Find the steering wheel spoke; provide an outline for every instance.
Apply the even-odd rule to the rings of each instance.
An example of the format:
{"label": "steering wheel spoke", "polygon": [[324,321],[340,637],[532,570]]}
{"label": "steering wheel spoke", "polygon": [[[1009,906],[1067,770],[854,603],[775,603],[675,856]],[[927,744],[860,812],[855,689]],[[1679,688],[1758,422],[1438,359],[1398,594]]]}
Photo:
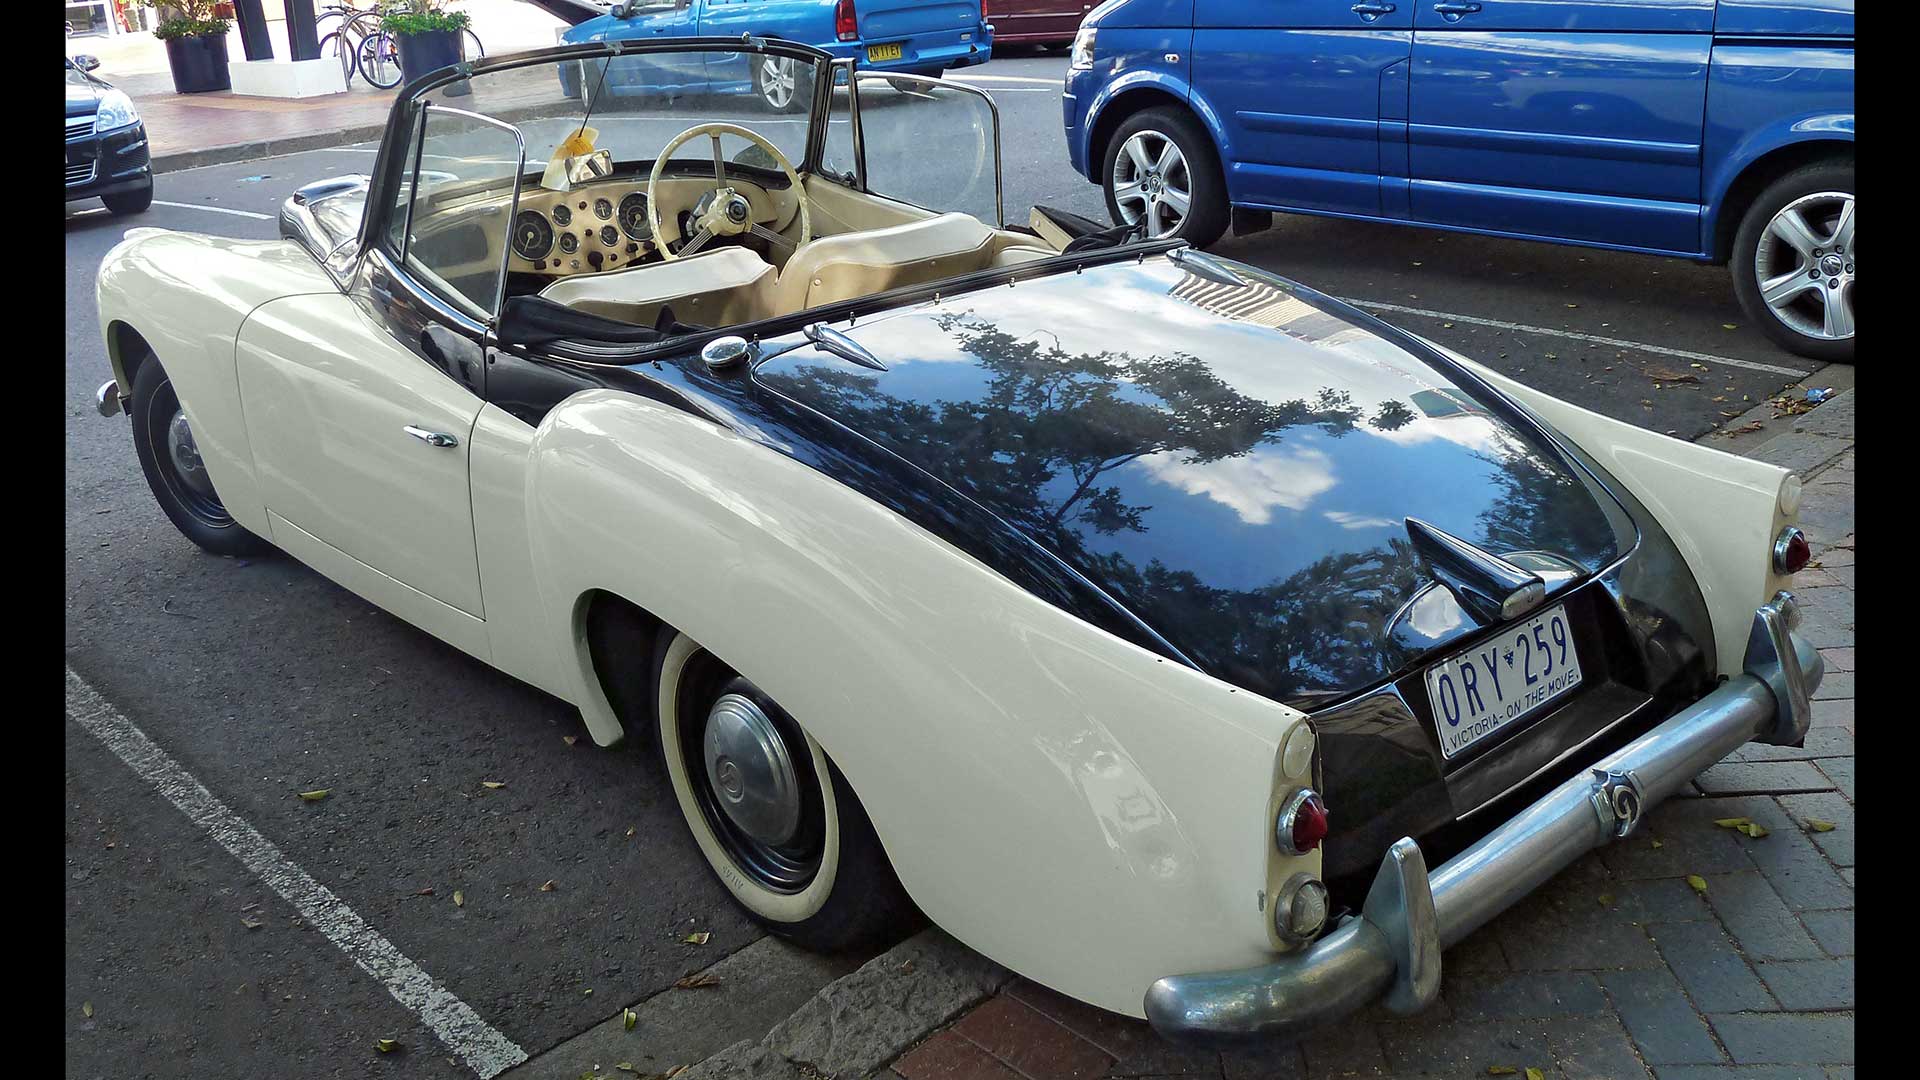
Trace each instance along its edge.
{"label": "steering wheel spoke", "polygon": [[712,229],[706,226],[701,226],[695,234],[678,252],[678,256],[683,257],[694,254],[706,244],[715,234]]}
{"label": "steering wheel spoke", "polygon": [[750,233],[777,246],[784,251],[791,252],[796,249],[797,245],[787,237],[772,229],[758,223],[753,223],[749,229]]}

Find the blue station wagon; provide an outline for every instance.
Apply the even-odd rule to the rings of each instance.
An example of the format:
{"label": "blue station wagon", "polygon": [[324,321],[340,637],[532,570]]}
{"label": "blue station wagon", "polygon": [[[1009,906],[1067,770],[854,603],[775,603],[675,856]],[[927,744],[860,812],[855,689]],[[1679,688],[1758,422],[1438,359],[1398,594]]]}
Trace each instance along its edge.
{"label": "blue station wagon", "polygon": [[1264,229],[1272,211],[1323,214],[1676,256],[1731,265],[1736,293],[1750,318],[1786,349],[1825,360],[1851,360],[1853,348],[1854,0],[1106,0],[1086,16],[1074,47],[1062,107],[1072,167],[1103,188],[1112,218],[1206,246],[1225,232]]}
{"label": "blue station wagon", "polygon": [[[603,13],[576,23],[560,35],[561,44],[700,36],[737,38],[744,33],[813,45],[837,58],[853,57],[861,69],[935,76],[947,69],[985,63],[991,55],[993,28],[987,21],[981,0],[624,0]],[[584,85],[585,94],[634,95],[753,94],[776,112],[804,111],[809,103],[806,88],[795,85],[800,69],[794,62],[767,56],[750,65],[745,52],[725,58],[710,57],[697,67],[643,62],[640,58],[619,58],[606,67],[602,85]],[[562,68],[562,84],[569,96],[583,92],[579,74]]]}

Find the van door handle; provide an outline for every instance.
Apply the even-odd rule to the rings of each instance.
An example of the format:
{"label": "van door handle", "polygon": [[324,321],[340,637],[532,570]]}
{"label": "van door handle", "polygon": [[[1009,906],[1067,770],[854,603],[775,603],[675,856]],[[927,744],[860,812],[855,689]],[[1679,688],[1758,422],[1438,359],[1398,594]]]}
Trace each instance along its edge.
{"label": "van door handle", "polygon": [[1434,11],[1450,22],[1456,22],[1463,16],[1481,11],[1482,5],[1476,2],[1453,2],[1453,0],[1444,0],[1433,5]]}
{"label": "van door handle", "polygon": [[458,439],[450,434],[434,432],[412,425],[407,425],[404,430],[407,434],[432,446],[440,448],[458,447]]}
{"label": "van door handle", "polygon": [[1364,2],[1353,5],[1350,10],[1361,17],[1365,21],[1371,21],[1381,15],[1391,13],[1396,10],[1396,5],[1391,3]]}

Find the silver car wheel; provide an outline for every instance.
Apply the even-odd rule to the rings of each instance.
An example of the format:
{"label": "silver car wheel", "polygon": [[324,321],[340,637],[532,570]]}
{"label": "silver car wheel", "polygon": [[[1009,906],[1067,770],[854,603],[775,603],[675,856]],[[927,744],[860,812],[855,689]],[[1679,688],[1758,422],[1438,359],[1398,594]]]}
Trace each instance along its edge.
{"label": "silver car wheel", "polygon": [[785,57],[766,56],[761,62],[760,81],[761,95],[768,105],[776,109],[786,109],[794,100],[796,85],[796,61]]}
{"label": "silver car wheel", "polygon": [[1116,156],[1110,180],[1113,198],[1127,224],[1145,223],[1148,237],[1162,237],[1177,231],[1188,215],[1191,202],[1192,181],[1187,162],[1172,138],[1158,130],[1144,129],[1128,138]]}
{"label": "silver car wheel", "polygon": [[1756,245],[1754,270],[1761,297],[1775,318],[1798,333],[1821,340],[1842,340],[1854,337],[1854,196],[1850,193],[1829,191],[1804,195],[1787,204],[1772,219]]}

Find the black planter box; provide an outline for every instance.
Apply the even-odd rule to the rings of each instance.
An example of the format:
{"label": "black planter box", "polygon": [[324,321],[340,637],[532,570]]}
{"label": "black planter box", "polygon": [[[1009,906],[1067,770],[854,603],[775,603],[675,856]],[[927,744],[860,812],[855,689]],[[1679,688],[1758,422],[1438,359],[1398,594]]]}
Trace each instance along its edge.
{"label": "black planter box", "polygon": [[[456,30],[435,30],[421,33],[394,35],[404,79],[409,82],[438,69],[453,65],[463,59],[463,32]],[[470,88],[464,79],[446,86],[442,92],[448,96],[459,96],[470,93]]]}
{"label": "black planter box", "polygon": [[178,93],[195,93],[231,90],[227,41],[225,34],[171,38],[165,42],[173,81]]}

